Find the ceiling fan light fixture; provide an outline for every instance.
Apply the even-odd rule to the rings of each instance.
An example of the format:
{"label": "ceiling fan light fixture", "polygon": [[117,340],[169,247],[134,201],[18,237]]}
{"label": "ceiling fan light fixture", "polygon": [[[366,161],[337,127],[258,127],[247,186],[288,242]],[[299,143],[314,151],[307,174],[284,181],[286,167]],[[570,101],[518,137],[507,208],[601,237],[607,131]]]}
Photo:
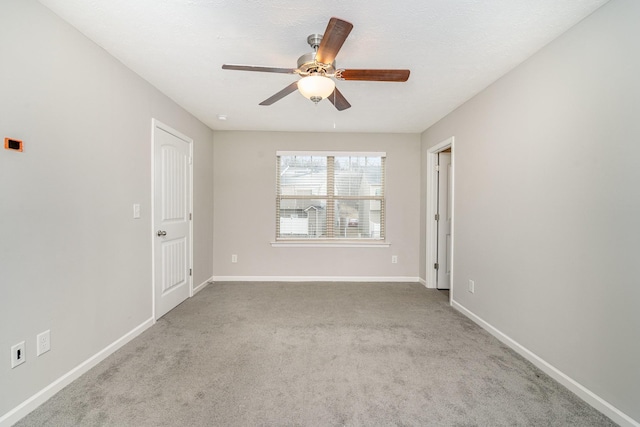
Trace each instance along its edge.
{"label": "ceiling fan light fixture", "polygon": [[317,74],[313,74],[302,78],[298,82],[298,89],[301,94],[315,103],[317,103],[323,99],[328,97],[335,90],[335,82],[328,77]]}

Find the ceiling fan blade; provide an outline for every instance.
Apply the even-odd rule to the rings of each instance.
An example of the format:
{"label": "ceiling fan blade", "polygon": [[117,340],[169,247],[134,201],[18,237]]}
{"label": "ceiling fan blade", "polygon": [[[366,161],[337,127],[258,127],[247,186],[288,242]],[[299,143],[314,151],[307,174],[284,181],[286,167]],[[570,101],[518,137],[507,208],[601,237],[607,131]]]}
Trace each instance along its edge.
{"label": "ceiling fan blade", "polygon": [[271,105],[276,102],[293,92],[294,92],[298,89],[297,81],[291,84],[269,98],[258,104],[266,106]]}
{"label": "ceiling fan blade", "polygon": [[288,68],[266,67],[262,66],[240,65],[227,64],[223,64],[221,69],[232,70],[248,71],[269,72],[274,73],[295,74],[297,70],[296,69]]}
{"label": "ceiling fan blade", "polygon": [[390,69],[353,69],[349,70],[342,70],[337,78],[345,80],[376,81],[404,82],[408,80],[410,72],[410,70]]}
{"label": "ceiling fan blade", "polygon": [[335,106],[337,110],[342,111],[351,107],[351,105],[346,99],[340,91],[336,87],[331,95],[326,98]]}
{"label": "ceiling fan blade", "polygon": [[353,24],[334,17],[330,19],[316,54],[316,61],[323,64],[332,64],[338,52],[342,46],[353,27]]}

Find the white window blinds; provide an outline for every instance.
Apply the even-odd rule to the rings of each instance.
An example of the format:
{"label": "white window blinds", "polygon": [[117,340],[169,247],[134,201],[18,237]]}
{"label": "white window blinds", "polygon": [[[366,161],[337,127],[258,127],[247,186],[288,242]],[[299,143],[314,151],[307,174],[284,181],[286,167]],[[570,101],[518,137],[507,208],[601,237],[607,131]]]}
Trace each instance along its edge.
{"label": "white window blinds", "polygon": [[384,198],[385,192],[384,187],[385,153],[297,152],[277,152],[276,240],[384,240],[384,215],[385,207]]}

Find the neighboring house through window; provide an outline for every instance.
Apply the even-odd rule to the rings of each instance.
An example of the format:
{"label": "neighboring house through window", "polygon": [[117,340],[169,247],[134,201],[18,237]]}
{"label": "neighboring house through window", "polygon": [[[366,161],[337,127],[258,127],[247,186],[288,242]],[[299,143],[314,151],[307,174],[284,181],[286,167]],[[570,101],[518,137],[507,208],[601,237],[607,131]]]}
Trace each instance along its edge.
{"label": "neighboring house through window", "polygon": [[385,153],[357,152],[277,152],[276,240],[384,240],[384,204]]}

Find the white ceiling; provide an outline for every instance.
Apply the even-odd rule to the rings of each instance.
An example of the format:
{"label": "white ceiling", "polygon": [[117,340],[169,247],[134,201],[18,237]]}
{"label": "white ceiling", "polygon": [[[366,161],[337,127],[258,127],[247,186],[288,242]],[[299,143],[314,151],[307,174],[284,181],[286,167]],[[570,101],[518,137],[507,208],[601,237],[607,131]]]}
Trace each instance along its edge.
{"label": "white ceiling", "polygon": [[[483,89],[609,0],[326,0],[321,1],[273,0],[39,0],[45,5],[214,130],[338,131],[343,132],[421,132]],[[339,81],[337,86],[353,107],[340,113],[326,100],[316,105],[295,92],[270,106],[257,105],[297,79],[296,75],[221,70],[223,63],[295,68],[298,57],[311,50],[306,41],[308,34],[323,33],[331,16],[352,22],[355,26],[335,60],[339,68],[407,68],[412,71],[407,83]],[[228,116],[226,121],[217,120],[219,113]]]}

